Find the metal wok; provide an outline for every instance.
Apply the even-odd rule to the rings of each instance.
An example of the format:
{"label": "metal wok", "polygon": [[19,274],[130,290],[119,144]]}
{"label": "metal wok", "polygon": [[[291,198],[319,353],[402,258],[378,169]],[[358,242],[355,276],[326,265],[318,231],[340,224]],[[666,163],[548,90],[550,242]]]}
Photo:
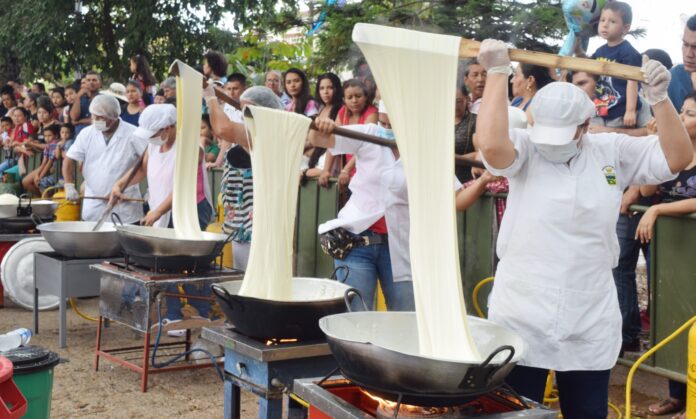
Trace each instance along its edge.
{"label": "metal wok", "polygon": [[58,203],[48,200],[32,201],[32,198],[24,196],[19,197],[17,204],[4,204],[0,205],[0,218],[11,218],[23,216],[29,217],[33,214],[41,218],[50,218],[54,216],[55,212],[58,207]]}
{"label": "metal wok", "polygon": [[85,221],[74,221],[70,222],[55,222],[40,224],[37,228],[46,240],[56,252],[64,256],[74,258],[105,258],[114,257],[120,254],[121,250],[121,246],[114,225],[109,223],[105,224],[97,231],[92,231],[97,222]]}
{"label": "metal wok", "polygon": [[324,316],[345,312],[344,294],[352,288],[342,283],[332,279],[304,278],[293,278],[293,293],[291,301],[278,301],[246,297],[237,295],[243,281],[230,281],[212,285],[212,289],[229,322],[242,334],[259,339],[290,339],[309,340],[323,338],[323,334],[318,325],[318,320]]}
{"label": "metal wok", "polygon": [[213,258],[218,255],[227,239],[226,235],[202,231],[203,239],[193,240],[178,238],[174,229],[127,225],[116,225],[118,238],[127,254],[157,257],[191,256],[192,257],[209,256]]}
{"label": "metal wok", "polygon": [[421,406],[444,406],[457,404],[474,396],[486,393],[502,385],[504,380],[516,363],[526,353],[527,345],[516,333],[487,320],[469,316],[469,326],[479,350],[487,359],[482,362],[439,359],[422,356],[419,352],[415,312],[353,312],[326,316],[319,321],[319,326],[326,335],[329,346],[343,374],[360,386],[385,399]]}

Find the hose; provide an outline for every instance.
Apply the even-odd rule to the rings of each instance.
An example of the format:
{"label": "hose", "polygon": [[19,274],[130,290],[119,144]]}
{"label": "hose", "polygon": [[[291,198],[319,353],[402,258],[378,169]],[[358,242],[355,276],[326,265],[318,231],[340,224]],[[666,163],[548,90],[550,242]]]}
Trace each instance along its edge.
{"label": "hose", "polygon": [[686,322],[666,338],[661,341],[639,358],[632,366],[627,377],[626,392],[626,419],[631,419],[631,389],[633,377],[636,371],[641,364],[658,350],[670,342],[686,330],[693,324],[696,323],[696,315]]}
{"label": "hose", "polygon": [[99,320],[97,319],[89,316],[85,314],[78,309],[77,305],[74,300],[74,298],[70,298],[69,301],[71,307],[75,312],[77,315],[84,319],[89,321],[96,322]]}
{"label": "hose", "polygon": [[616,413],[616,419],[622,419],[622,414],[619,408],[610,402],[608,403],[608,407]]}
{"label": "hose", "polygon": [[478,300],[478,295],[482,287],[487,284],[493,281],[495,277],[489,277],[480,281],[474,288],[472,295],[473,305],[476,312],[479,317],[484,318],[486,317],[479,305]]}

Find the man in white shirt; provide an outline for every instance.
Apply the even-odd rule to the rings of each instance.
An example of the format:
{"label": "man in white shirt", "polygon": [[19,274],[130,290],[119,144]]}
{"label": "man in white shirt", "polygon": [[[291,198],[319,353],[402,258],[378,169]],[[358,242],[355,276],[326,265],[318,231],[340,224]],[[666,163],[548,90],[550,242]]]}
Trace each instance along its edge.
{"label": "man in white shirt", "polygon": [[[134,165],[147,147],[147,141],[132,135],[136,127],[120,119],[120,108],[117,98],[107,95],[99,95],[92,100],[89,109],[93,123],[80,132],[64,159],[63,174],[65,181],[66,198],[71,201],[77,201],[80,197],[74,183],[75,165],[76,161],[81,163],[85,186],[85,196],[108,197],[115,182]],[[124,223],[137,223],[143,216],[142,204],[136,202],[122,202],[114,207],[113,212],[118,214]],[[82,219],[86,221],[97,221],[107,205],[107,200],[89,199],[82,202]],[[141,198],[139,185],[132,185],[125,190],[123,196],[130,198]]]}

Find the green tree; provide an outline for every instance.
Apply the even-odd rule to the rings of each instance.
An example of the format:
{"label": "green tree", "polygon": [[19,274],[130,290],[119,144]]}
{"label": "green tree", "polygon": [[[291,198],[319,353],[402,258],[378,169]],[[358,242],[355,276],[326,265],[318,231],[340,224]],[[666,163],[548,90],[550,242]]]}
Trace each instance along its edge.
{"label": "green tree", "polygon": [[340,68],[353,64],[356,58],[360,56],[358,49],[350,42],[352,29],[355,23],[362,22],[382,24],[432,32],[449,34],[474,39],[496,38],[513,43],[516,47],[538,50],[551,50],[554,42],[559,40],[567,33],[561,7],[561,0],[538,0],[534,2],[513,0],[441,0],[423,1],[401,0],[365,0],[358,3],[347,3],[341,7],[335,6],[322,8],[327,12],[326,21],[317,37],[317,50],[314,55],[315,65],[325,68]]}
{"label": "green tree", "polygon": [[73,72],[94,69],[104,72],[105,77],[123,81],[130,75],[128,64],[129,57],[136,54],[145,54],[149,59],[153,70],[160,79],[166,74],[167,67],[176,57],[192,64],[198,64],[204,51],[211,47],[234,47],[234,37],[214,27],[222,18],[225,7],[216,0],[85,0],[80,11],[76,12],[74,0],[24,0],[20,2],[12,0],[0,0],[3,24],[0,28],[0,43],[5,51],[0,50],[0,57],[5,67],[11,69],[21,67],[21,75],[28,79],[42,77],[50,79],[71,78]]}

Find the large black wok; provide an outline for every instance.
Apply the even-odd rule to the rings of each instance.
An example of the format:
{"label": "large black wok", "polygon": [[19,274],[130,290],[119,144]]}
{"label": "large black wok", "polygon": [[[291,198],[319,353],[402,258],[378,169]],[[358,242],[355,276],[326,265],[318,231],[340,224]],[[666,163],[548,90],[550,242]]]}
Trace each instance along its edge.
{"label": "large black wok", "polygon": [[274,339],[290,339],[309,340],[323,338],[323,334],[318,325],[319,319],[325,316],[346,312],[344,296],[350,287],[334,279],[306,278],[293,278],[292,301],[276,301],[237,295],[243,281],[230,281],[212,285],[212,289],[228,321],[242,334],[262,340]]}
{"label": "large black wok", "polygon": [[384,399],[422,406],[449,406],[464,403],[473,396],[487,393],[502,385],[504,380],[516,363],[526,353],[526,344],[516,333],[485,319],[469,316],[469,326],[480,353],[488,357],[483,361],[465,361],[438,359],[420,355],[419,351],[415,312],[354,312],[333,315],[322,318],[318,325],[325,334],[331,350],[344,376],[370,392]]}

